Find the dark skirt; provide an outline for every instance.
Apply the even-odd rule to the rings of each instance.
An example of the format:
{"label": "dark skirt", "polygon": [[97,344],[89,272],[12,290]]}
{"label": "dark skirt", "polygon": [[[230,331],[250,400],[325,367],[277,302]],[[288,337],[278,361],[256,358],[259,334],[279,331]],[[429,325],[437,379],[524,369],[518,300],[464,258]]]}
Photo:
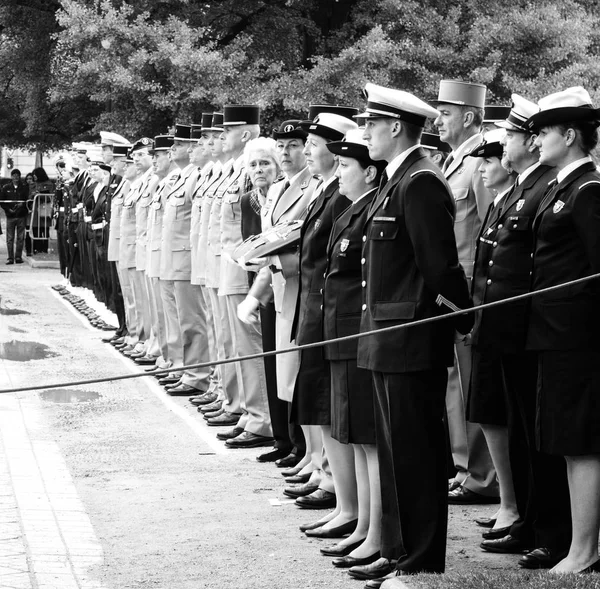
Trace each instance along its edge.
{"label": "dark skirt", "polygon": [[357,367],[356,360],[337,360],[330,362],[331,378],[331,415],[332,437],[341,443],[366,444],[375,444],[375,425],[373,397],[374,393],[372,372]]}
{"label": "dark skirt", "polygon": [[504,392],[502,366],[498,353],[490,352],[474,347],[472,354],[472,367],[467,408],[467,420],[473,423],[496,425],[507,426],[506,396]]}
{"label": "dark skirt", "polygon": [[566,456],[574,456],[600,453],[600,350],[579,349],[575,350],[541,351],[539,355],[536,426],[536,438],[538,450],[545,453]]}
{"label": "dark skirt", "polygon": [[300,367],[295,385],[290,418],[291,422],[300,425],[322,425],[327,426],[331,424],[331,399],[329,362],[324,359],[322,346],[301,351]]}

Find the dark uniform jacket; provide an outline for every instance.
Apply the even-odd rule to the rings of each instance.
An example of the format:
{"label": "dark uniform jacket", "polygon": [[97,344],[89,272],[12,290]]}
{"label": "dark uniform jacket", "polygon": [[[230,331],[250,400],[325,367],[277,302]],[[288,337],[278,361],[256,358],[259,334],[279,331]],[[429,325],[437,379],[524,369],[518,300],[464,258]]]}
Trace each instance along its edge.
{"label": "dark uniform jacket", "polygon": [[107,204],[107,193],[110,187],[104,186],[98,196],[98,198],[93,207],[91,214],[91,226],[96,245],[99,247],[103,246],[108,247],[108,240],[104,241],[105,235],[105,227],[95,228],[95,226],[101,225],[105,220]]}
{"label": "dark uniform jacket", "polygon": [[[447,308],[438,306],[436,299],[440,294],[459,308],[466,308],[471,305],[469,290],[463,269],[459,264],[454,231],[454,204],[449,187],[441,171],[431,162],[423,149],[419,148],[411,153],[376,196],[368,214],[363,237],[364,243],[362,263],[364,287],[361,327],[361,332],[409,323],[419,319],[433,317],[447,312]],[[454,326],[462,333],[467,333],[473,325],[472,313],[453,321],[437,321],[421,326],[373,335],[359,340],[358,366],[375,371],[397,373],[428,370],[453,365]]]}
{"label": "dark uniform jacket", "polygon": [[339,193],[337,177],[323,191],[309,206],[307,216],[301,229],[300,242],[300,283],[292,331],[292,337],[298,345],[320,341],[323,339],[322,307],[323,303],[322,295],[327,263],[327,247],[335,219],[341,213],[350,206],[350,201],[344,196]]}
{"label": "dark uniform jacket", "polygon": [[[532,289],[537,290],[567,282],[600,272],[600,174],[596,170],[594,163],[590,162],[579,167],[568,175],[562,182],[553,186],[541,203],[534,221],[535,242]],[[532,299],[531,314],[528,335],[528,348],[536,350],[563,350],[593,347],[599,349],[600,317],[600,281],[597,279],[536,296]]]}
{"label": "dark uniform jacket", "polygon": [[[27,216],[28,212],[26,202],[29,197],[29,189],[27,184],[20,179],[18,185],[15,187],[12,181],[4,185],[1,192],[1,199],[2,207],[5,212],[7,218],[23,218]],[[13,202],[9,203],[2,203],[2,201],[22,201],[18,203]]]}
{"label": "dark uniform jacket", "polygon": [[[533,251],[533,221],[542,198],[549,191],[549,184],[556,176],[556,169],[546,166],[537,166],[522,183],[512,189],[497,206],[491,205],[478,237],[472,293],[475,305],[497,301],[526,293],[530,291]],[[503,353],[522,351],[525,347],[527,330],[527,319],[530,301],[524,300],[484,310],[477,313],[473,339],[473,344]]]}
{"label": "dark uniform jacket", "polygon": [[[363,228],[371,202],[377,189],[373,189],[341,214],[335,221],[327,249],[327,268],[323,294],[323,331],[325,340],[358,334],[360,330],[362,299],[362,269],[360,261],[362,257],[362,243]],[[356,359],[359,339],[344,342],[336,342],[325,347],[325,357],[329,360],[341,360]]]}

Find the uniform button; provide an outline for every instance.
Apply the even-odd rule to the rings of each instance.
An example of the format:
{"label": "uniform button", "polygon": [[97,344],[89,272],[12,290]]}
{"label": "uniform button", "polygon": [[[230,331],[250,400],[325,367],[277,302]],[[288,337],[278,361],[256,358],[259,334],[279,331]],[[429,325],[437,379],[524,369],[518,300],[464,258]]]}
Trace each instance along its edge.
{"label": "uniform button", "polygon": [[493,247],[497,247],[498,243],[497,242],[493,242]]}
{"label": "uniform button", "polygon": [[517,228],[517,224],[513,224],[513,229],[516,229]]}
{"label": "uniform button", "polygon": [[327,276],[327,275],[325,272],[323,275],[323,278],[326,278]]}
{"label": "uniform button", "polygon": [[361,263],[363,266],[366,262],[366,259],[364,258],[361,259]]}
{"label": "uniform button", "polygon": [[321,305],[320,308],[320,310],[323,310],[323,305]]}
{"label": "uniform button", "polygon": [[530,271],[529,275],[530,273],[530,277],[532,275],[532,271]]}
{"label": "uniform button", "polygon": [[530,255],[531,259],[535,258],[534,257],[534,255],[532,252]]}
{"label": "uniform button", "polygon": [[367,305],[365,304],[362,305],[362,309],[364,312],[367,308]]}
{"label": "uniform button", "polygon": [[502,229],[503,227],[502,223],[501,225],[500,223],[498,226],[498,229]]}
{"label": "uniform button", "polygon": [[363,235],[362,240],[364,242],[366,242],[366,235]]}
{"label": "uniform button", "polygon": [[490,267],[494,265],[494,263],[491,259],[488,264]]}
{"label": "uniform button", "polygon": [[319,291],[322,296],[323,293],[323,289],[319,289],[321,290]]}
{"label": "uniform button", "polygon": [[363,288],[366,287],[366,281],[362,281],[362,286]]}
{"label": "uniform button", "polygon": [[491,285],[492,284],[492,280],[490,279],[487,280],[487,285]]}

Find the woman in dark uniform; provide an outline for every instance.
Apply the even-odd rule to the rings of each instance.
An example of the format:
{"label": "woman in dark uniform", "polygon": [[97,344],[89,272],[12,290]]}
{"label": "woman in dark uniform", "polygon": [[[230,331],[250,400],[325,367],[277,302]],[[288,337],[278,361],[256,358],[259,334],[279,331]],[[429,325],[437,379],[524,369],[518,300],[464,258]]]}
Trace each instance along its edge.
{"label": "woman in dark uniform", "polygon": [[[595,279],[533,297],[528,335],[528,347],[539,352],[537,420],[537,441],[540,452],[565,456],[572,515],[572,538],[569,553],[552,568],[553,573],[586,572],[599,569],[598,542],[600,527],[600,340],[600,281]],[[540,111],[529,119],[528,126],[539,133],[536,142],[540,152],[540,163],[557,167],[557,181],[542,200],[534,221],[535,243],[533,266],[533,291],[600,273],[600,176],[590,154],[597,144],[600,111],[593,107],[589,93],[579,86],[547,96],[539,101]]]}
{"label": "woman in dark uniform", "polygon": [[[329,454],[340,509],[339,515],[321,527],[324,532],[344,524],[345,500],[354,490],[343,488],[339,481],[355,485],[354,492],[358,498],[358,519],[355,531],[334,546],[320,550],[324,555],[338,556],[332,563],[339,568],[371,563],[379,557],[381,508],[378,463],[375,442],[372,378],[369,371],[356,368],[357,340],[332,344],[326,347],[325,356],[329,362],[331,377],[331,443],[341,448],[349,444],[354,454],[354,468],[349,469],[334,460],[338,452]],[[336,175],[339,180],[339,189],[353,204],[335,220],[327,250],[328,261],[323,296],[323,326],[325,340],[359,333],[362,303],[361,261],[363,225],[385,164],[370,159],[366,142],[362,140],[362,128],[348,132],[344,141],[328,143],[328,150],[340,157]]]}
{"label": "woman in dark uniform", "polygon": [[[509,448],[506,404],[502,381],[503,377],[499,351],[475,344],[473,348],[473,363],[468,402],[467,417],[470,422],[479,423],[484,434],[497,474],[500,491],[500,508],[492,517],[495,521],[494,529],[483,534],[484,539],[499,538],[508,534],[510,527],[519,517],[509,456]],[[505,129],[495,129],[484,134],[484,143],[474,149],[468,156],[480,158],[481,163],[479,167],[484,185],[495,195],[494,203],[488,212],[478,239],[473,284],[473,298],[476,304],[482,304],[485,298],[488,266],[492,253],[497,245],[496,234],[502,227],[499,215],[508,194],[516,181],[517,176],[515,172],[506,170],[502,165],[503,146],[501,140],[505,133]],[[475,330],[481,328],[481,321],[477,321]]]}

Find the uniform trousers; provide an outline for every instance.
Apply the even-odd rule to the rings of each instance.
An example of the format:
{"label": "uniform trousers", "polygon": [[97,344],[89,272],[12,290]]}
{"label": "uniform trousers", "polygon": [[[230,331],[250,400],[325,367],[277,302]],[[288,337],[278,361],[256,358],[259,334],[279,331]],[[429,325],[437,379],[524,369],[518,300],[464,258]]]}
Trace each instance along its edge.
{"label": "uniform trousers", "polygon": [[[18,217],[8,218],[7,216],[6,237],[6,241],[8,253],[8,260],[21,259],[22,257],[22,253],[24,242],[26,221],[25,217]],[[15,234],[16,236],[16,245],[15,242]]]}
{"label": "uniform trousers", "polygon": [[[57,246],[59,261],[61,275],[67,277],[68,259],[68,232],[63,229],[59,230],[57,228]],[[64,213],[60,213],[58,214],[64,217]]]}
{"label": "uniform trousers", "polygon": [[[87,237],[86,245],[87,251],[87,257],[90,269],[91,279],[91,287],[96,299],[100,302],[105,302],[103,290],[102,291],[98,265],[98,255],[96,243],[93,234],[91,238]],[[85,224],[89,227],[88,223]]]}
{"label": "uniform trousers", "polygon": [[[204,310],[206,317],[206,330],[208,338],[208,342],[209,356],[210,360],[217,360],[218,354],[215,331],[215,319],[209,292],[205,285],[200,285],[200,292],[201,304]],[[216,392],[220,400],[224,400],[224,395],[223,390],[220,366],[216,366],[211,369],[211,374],[210,378],[212,391]]]}
{"label": "uniform trousers", "polygon": [[108,264],[110,275],[110,295],[114,306],[118,321],[118,329],[116,333],[120,336],[127,334],[127,326],[124,301],[119,276],[117,263],[113,261],[109,261]]}
{"label": "uniform trousers", "polygon": [[145,279],[145,273],[133,268],[128,270],[132,287],[136,313],[137,317],[136,324],[138,342],[145,342],[150,336],[150,329],[151,323],[149,302]]}
{"label": "uniform trousers", "polygon": [[536,444],[537,354],[530,352],[520,352],[513,354],[503,354],[500,358],[502,377],[506,399],[510,461],[516,498],[520,519],[511,526],[510,535],[527,545],[534,547],[546,547],[556,555],[567,554],[571,541],[571,524],[570,501],[566,470],[566,463],[563,457],[537,452]]}
{"label": "uniform trousers", "polygon": [[78,222],[68,222],[68,236],[69,262],[68,273],[71,284],[76,287],[83,285],[83,277],[80,263],[79,252],[79,244],[77,230]]}
{"label": "uniform trousers", "polygon": [[133,294],[133,290],[130,278],[130,273],[128,269],[123,267],[117,263],[117,269],[124,301],[124,307],[128,331],[126,338],[126,342],[130,345],[134,345],[138,342],[137,335],[138,330],[137,321],[138,320],[135,306],[135,302]]}
{"label": "uniform trousers", "polygon": [[466,418],[469,384],[471,376],[471,347],[461,342],[455,345],[454,365],[448,370],[448,383],[446,397],[446,406],[450,443],[454,464],[458,472],[455,480],[471,491],[488,496],[498,496],[499,491],[496,474],[483,432],[479,424],[468,422]]}
{"label": "uniform trousers", "polygon": [[149,346],[146,355],[151,357],[156,358],[156,365],[161,368],[167,368],[171,365],[168,360],[168,348],[167,343],[164,313],[160,291],[160,282],[158,278],[151,278],[145,275],[148,293],[151,319],[151,332],[153,335],[153,346]]}
{"label": "uniform trousers", "polygon": [[82,276],[82,286],[89,289],[93,287],[93,280],[89,258],[88,242],[87,237],[87,223],[81,219],[76,229],[77,235],[78,247],[77,249]]}
{"label": "uniform trousers", "polygon": [[[200,286],[191,284],[188,280],[160,280],[167,335],[167,344],[170,350],[172,341],[180,349],[182,363],[174,364],[175,367],[199,363],[208,362],[208,339],[206,333],[206,317],[200,302]],[[185,369],[181,378],[182,383],[203,391],[208,390],[210,372],[208,368]]]}
{"label": "uniform trousers", "polygon": [[[232,345],[231,332],[229,325],[229,320],[226,303],[222,298],[218,296],[218,288],[206,287],[209,295],[213,314],[217,353],[217,358],[220,360],[233,357],[234,353]],[[234,362],[229,364],[224,364],[220,366],[221,381],[223,389],[224,399],[222,407],[224,411],[235,414],[240,414],[242,411],[240,401],[240,394],[238,381]]]}
{"label": "uniform trousers", "polygon": [[[264,363],[262,358],[236,363],[240,395],[240,403],[243,413],[237,427],[243,427],[246,431],[263,436],[272,437],[272,430],[268,404],[266,378]],[[235,355],[241,356],[259,354],[263,351],[262,346],[262,339],[259,315],[258,310],[254,314],[254,320],[250,325],[240,321],[237,315],[237,306],[246,299],[244,294],[232,294],[222,297],[226,304],[232,336],[232,345]]]}
{"label": "uniform trousers", "polygon": [[447,369],[440,368],[434,370],[406,373],[389,373],[373,372],[376,442],[380,469],[382,504],[382,537],[381,556],[390,559],[398,559],[397,569],[409,572],[444,573],[448,511],[447,495],[448,489],[445,454],[444,401],[447,379]]}

